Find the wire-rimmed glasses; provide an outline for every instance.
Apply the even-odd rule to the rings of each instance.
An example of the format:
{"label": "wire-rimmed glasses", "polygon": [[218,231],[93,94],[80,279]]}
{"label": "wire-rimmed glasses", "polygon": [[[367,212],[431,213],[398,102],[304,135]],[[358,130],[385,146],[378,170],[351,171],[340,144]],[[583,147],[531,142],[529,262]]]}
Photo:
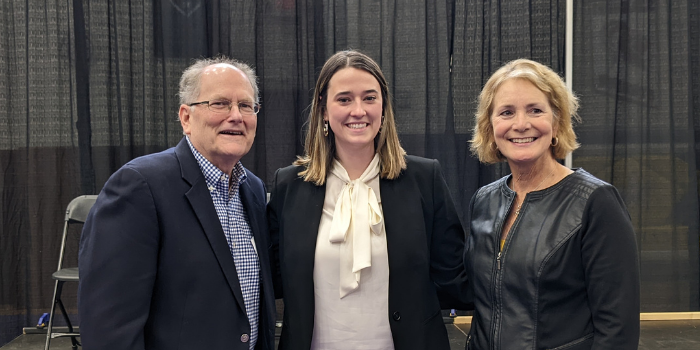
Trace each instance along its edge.
{"label": "wire-rimmed glasses", "polygon": [[[196,102],[188,104],[188,106],[193,106],[202,104],[206,104],[209,110],[216,113],[226,113],[230,112],[232,108],[234,103],[228,100],[212,100],[210,101],[204,101]],[[242,115],[254,115],[258,113],[260,109],[260,105],[256,103],[246,101],[242,101],[237,103],[237,107]]]}

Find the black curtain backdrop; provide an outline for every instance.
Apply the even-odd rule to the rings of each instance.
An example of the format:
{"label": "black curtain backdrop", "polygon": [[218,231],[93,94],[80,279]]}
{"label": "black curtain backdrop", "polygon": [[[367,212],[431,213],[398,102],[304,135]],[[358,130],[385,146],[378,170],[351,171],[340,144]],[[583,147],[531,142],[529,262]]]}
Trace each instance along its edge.
{"label": "black curtain backdrop", "polygon": [[581,98],[583,123],[576,128],[582,147],[573,154],[573,164],[584,168],[617,187],[626,203],[636,230],[641,263],[642,297],[642,310],[648,312],[698,311],[700,302],[698,290],[700,265],[698,257],[698,157],[700,118],[698,111],[700,73],[698,45],[700,41],[699,23],[700,7],[697,1],[600,1],[576,1],[573,83],[574,90]]}
{"label": "black curtain backdrop", "polygon": [[[132,158],[172,147],[183,137],[177,117],[177,86],[181,71],[197,57],[225,54],[252,64],[257,70],[262,100],[255,145],[242,162],[267,182],[277,168],[290,164],[302,150],[304,125],[315,80],[325,59],[336,51],[349,48],[361,50],[378,60],[389,82],[394,101],[401,141],[408,153],[439,159],[460,211],[464,212],[475,189],[510,172],[506,163],[483,166],[468,152],[477,94],[492,72],[509,60],[525,56],[548,65],[563,76],[565,68],[565,0],[386,0],[106,0],[26,0],[0,2],[0,187],[0,346],[22,333],[22,327],[35,325],[40,315],[49,311],[65,206],[74,196],[98,193],[110,174]],[[615,185],[627,203],[637,235],[641,260],[643,312],[700,310],[698,161],[700,156],[700,73],[700,5],[695,1],[575,0],[573,89],[581,98],[583,122],[575,127],[583,147],[572,155],[574,164]],[[63,294],[70,312],[76,314],[76,286],[67,284]],[[73,230],[66,263],[76,264],[78,230]]]}

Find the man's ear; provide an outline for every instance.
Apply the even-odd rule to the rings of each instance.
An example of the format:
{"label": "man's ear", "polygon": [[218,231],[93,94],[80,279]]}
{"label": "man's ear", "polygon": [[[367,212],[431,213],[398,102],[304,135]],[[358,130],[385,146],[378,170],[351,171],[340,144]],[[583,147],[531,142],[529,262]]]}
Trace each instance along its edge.
{"label": "man's ear", "polygon": [[183,131],[186,135],[190,135],[190,133],[191,111],[192,107],[185,104],[181,104],[179,111],[179,118]]}

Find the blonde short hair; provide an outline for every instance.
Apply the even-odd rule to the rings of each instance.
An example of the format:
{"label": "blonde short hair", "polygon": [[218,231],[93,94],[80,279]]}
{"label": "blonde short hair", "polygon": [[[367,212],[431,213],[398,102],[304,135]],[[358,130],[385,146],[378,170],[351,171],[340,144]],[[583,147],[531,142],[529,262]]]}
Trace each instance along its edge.
{"label": "blonde short hair", "polygon": [[332,166],[336,151],[333,131],[328,128],[328,136],[324,136],[324,123],[323,116],[326,105],[329,82],[335,73],[344,68],[350,67],[363,70],[374,76],[380,86],[382,97],[383,120],[381,130],[374,139],[375,151],[379,154],[381,163],[380,178],[395,179],[406,166],[406,153],[400,144],[396,127],[392,104],[386,80],[378,64],[368,56],[356,51],[348,50],[337,52],[326,61],[317,80],[311,105],[311,109],[308,119],[308,128],[306,136],[304,156],[300,156],[293,164],[306,167],[298,174],[306,181],[312,182],[319,186],[324,184]]}
{"label": "blonde short hair", "polygon": [[481,162],[491,164],[506,160],[504,156],[494,147],[495,143],[494,134],[491,117],[493,110],[493,99],[499,87],[506,81],[510,79],[523,79],[530,82],[546,95],[549,103],[553,110],[554,124],[557,132],[555,145],[551,146],[554,159],[562,159],[570,152],[579,147],[571,120],[580,121],[577,112],[579,106],[578,99],[566,86],[560,76],[548,67],[532,60],[524,59],[517,59],[506,64],[495,72],[486,83],[479,96],[478,108],[475,114],[476,121],[470,148],[473,154],[477,156]]}

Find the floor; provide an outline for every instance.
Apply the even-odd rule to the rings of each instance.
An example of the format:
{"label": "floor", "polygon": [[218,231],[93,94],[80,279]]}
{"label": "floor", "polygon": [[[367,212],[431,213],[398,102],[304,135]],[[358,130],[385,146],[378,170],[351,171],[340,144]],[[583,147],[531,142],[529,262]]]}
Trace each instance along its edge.
{"label": "floor", "polygon": [[[695,350],[700,349],[700,320],[687,320],[685,321],[642,321],[641,326],[641,334],[639,346],[639,350],[673,349],[678,350]],[[29,350],[40,350],[44,348],[45,334],[23,334],[11,342],[1,347],[0,350],[14,350],[18,349]],[[452,350],[461,350],[465,348],[466,334],[469,330],[470,324],[446,324]],[[71,349],[69,338],[59,338],[52,341],[51,349],[58,350],[67,350]]]}

